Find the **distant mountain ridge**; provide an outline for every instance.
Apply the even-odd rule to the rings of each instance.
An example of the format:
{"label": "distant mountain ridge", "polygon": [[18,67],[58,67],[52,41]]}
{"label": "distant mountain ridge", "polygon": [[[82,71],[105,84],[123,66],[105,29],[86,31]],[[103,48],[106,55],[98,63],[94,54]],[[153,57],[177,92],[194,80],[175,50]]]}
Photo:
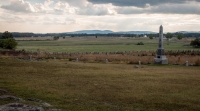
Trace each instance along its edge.
{"label": "distant mountain ridge", "polygon": [[107,34],[111,33],[118,34],[154,34],[157,32],[145,31],[124,31],[114,32],[110,30],[79,30],[81,31],[67,32],[65,33],[72,34],[85,34],[83,33],[88,34]]}
{"label": "distant mountain ridge", "polygon": [[104,34],[113,33],[113,31],[107,30],[79,30],[81,31],[68,32],[66,33],[73,34],[85,34],[83,33],[88,34]]}
{"label": "distant mountain ridge", "polygon": [[200,33],[200,31],[179,31],[176,33],[183,33],[181,34],[192,33]]}
{"label": "distant mountain ridge", "polygon": [[121,32],[115,32],[113,33],[126,34],[156,34],[156,32],[146,31],[123,31]]}

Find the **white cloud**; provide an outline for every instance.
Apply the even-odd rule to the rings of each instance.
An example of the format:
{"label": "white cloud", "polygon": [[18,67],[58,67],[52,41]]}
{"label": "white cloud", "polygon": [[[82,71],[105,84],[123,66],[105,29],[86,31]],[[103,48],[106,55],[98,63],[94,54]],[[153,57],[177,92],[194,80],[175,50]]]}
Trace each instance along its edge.
{"label": "white cloud", "polygon": [[84,15],[99,15],[97,16],[102,15],[106,15],[115,14],[115,12],[112,8],[112,5],[110,4],[98,5],[94,5],[90,3],[88,3],[83,9],[79,9],[77,12],[77,14]]}
{"label": "white cloud", "polygon": [[[109,4],[105,4],[105,2],[101,4],[95,4],[86,0],[47,0],[39,3],[27,2],[30,0],[12,0],[6,4],[3,3],[0,7],[0,23],[1,25],[0,30],[1,32],[6,30],[10,31],[35,32],[65,32],[79,30],[90,29],[94,29],[120,31],[143,30],[154,31],[158,31],[159,25],[163,24],[166,32],[170,31],[174,32],[175,31],[183,30],[194,31],[199,31],[200,27],[200,6],[199,2],[194,2],[188,1],[187,4],[182,3],[180,4],[172,4],[167,3],[163,4],[153,5],[150,3],[142,4],[145,6],[143,7],[129,6]],[[15,13],[19,11],[21,13]],[[126,1],[120,1],[125,2]]]}
{"label": "white cloud", "polygon": [[87,0],[58,0],[62,2],[67,2],[70,6],[83,8],[84,7],[89,3]]}
{"label": "white cloud", "polygon": [[43,4],[39,3],[37,3],[34,5],[35,11],[36,12],[45,12],[45,8]]}
{"label": "white cloud", "polygon": [[118,14],[140,14],[144,13],[153,14],[157,13],[164,14],[200,14],[199,11],[200,13],[200,3],[198,2],[189,2],[186,4],[172,4],[166,3],[168,4],[162,4],[155,6],[151,6],[150,4],[146,4],[146,6],[144,8],[129,6],[122,7],[116,6],[115,10],[116,10]]}
{"label": "white cloud", "polygon": [[9,10],[16,12],[35,12],[35,11],[34,7],[29,3],[31,2],[27,2],[23,0],[11,0],[10,4],[8,5],[2,5],[1,8],[8,10]]}

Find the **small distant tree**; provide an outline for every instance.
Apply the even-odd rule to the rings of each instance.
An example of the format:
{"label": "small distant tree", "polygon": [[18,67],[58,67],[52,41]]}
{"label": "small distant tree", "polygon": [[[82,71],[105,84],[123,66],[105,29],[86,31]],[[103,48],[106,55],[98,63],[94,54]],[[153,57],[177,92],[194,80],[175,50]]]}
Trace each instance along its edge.
{"label": "small distant tree", "polygon": [[143,42],[139,42],[135,45],[144,45],[144,43]]}
{"label": "small distant tree", "polygon": [[13,38],[13,37],[12,33],[11,33],[7,31],[5,31],[2,35],[2,39],[4,39]]}
{"label": "small distant tree", "polygon": [[15,49],[16,48],[18,44],[14,38],[13,37],[12,33],[11,33],[7,31],[5,31],[2,35],[2,36],[0,40],[0,46],[1,48],[10,49]]}
{"label": "small distant tree", "polygon": [[184,36],[183,34],[179,33],[177,37],[177,39],[181,40]]}
{"label": "small distant tree", "polygon": [[200,46],[200,38],[196,38],[195,40],[191,41],[190,45],[196,48],[199,48]]}
{"label": "small distant tree", "polygon": [[54,36],[53,38],[54,40],[58,40],[60,38],[58,36]]}
{"label": "small distant tree", "polygon": [[149,36],[149,39],[153,40],[151,39],[153,39],[153,35],[151,33]]}
{"label": "small distant tree", "polygon": [[166,35],[166,36],[168,43],[167,43],[169,46],[170,39],[174,36],[172,34],[168,32]]}
{"label": "small distant tree", "polygon": [[168,32],[166,35],[167,40],[168,39],[170,39],[174,36],[172,34]]}

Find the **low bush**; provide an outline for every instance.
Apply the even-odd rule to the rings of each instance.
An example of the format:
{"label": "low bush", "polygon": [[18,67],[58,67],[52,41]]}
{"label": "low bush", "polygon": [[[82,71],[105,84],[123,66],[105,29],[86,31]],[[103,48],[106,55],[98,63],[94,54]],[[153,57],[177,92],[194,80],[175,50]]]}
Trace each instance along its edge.
{"label": "low bush", "polygon": [[139,42],[135,45],[144,45],[144,43],[143,42]]}
{"label": "low bush", "polygon": [[6,49],[15,49],[18,44],[15,40],[16,39],[10,38],[6,39],[4,39],[0,40],[0,47]]}

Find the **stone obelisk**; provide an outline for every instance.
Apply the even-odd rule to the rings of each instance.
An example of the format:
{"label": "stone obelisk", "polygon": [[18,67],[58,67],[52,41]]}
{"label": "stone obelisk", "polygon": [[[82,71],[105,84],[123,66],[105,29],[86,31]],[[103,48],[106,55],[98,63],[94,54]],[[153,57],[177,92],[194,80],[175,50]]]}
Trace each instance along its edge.
{"label": "stone obelisk", "polygon": [[168,64],[168,60],[164,54],[163,39],[163,26],[161,25],[159,29],[159,42],[157,51],[157,55],[155,59],[154,60],[154,64]]}

